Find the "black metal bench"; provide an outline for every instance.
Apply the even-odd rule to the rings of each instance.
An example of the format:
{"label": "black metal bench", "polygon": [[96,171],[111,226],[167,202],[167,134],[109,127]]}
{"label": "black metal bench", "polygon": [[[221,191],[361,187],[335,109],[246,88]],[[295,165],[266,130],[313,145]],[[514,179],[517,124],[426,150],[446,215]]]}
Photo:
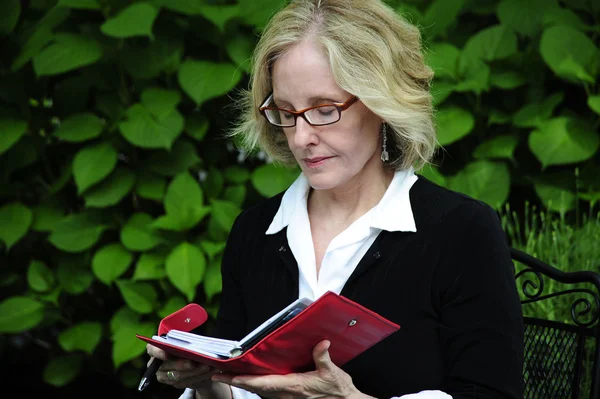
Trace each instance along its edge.
{"label": "black metal bench", "polygon": [[525,361],[523,373],[525,385],[525,399],[558,399],[579,398],[600,399],[600,274],[591,271],[566,273],[517,249],[511,248],[511,256],[515,262],[516,272],[515,276],[521,297],[521,302],[525,318]]}

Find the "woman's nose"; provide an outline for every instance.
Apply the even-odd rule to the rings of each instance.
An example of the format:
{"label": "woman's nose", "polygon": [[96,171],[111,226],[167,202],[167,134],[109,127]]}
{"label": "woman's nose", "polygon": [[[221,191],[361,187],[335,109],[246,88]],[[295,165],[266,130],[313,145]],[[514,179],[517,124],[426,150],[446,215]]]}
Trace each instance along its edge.
{"label": "woman's nose", "polygon": [[294,143],[296,147],[302,148],[307,146],[311,144],[315,144],[318,142],[318,138],[316,134],[316,130],[314,126],[310,125],[303,117],[298,117],[296,121],[295,131],[294,136]]}

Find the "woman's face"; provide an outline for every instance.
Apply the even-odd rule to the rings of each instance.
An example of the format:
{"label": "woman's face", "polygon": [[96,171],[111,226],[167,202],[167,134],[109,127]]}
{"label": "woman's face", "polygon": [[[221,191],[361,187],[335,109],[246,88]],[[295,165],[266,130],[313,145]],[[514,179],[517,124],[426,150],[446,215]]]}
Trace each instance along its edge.
{"label": "woman's face", "polygon": [[[351,189],[355,184],[359,185],[383,172],[383,166],[380,157],[380,131],[382,120],[367,108],[362,102],[359,101],[341,113],[341,120],[333,124],[324,126],[311,126],[301,117],[297,118],[296,126],[283,129],[287,138],[289,147],[313,189],[324,190],[347,187]],[[273,94],[275,104],[280,108],[298,110],[317,105],[335,102],[343,103],[352,95],[338,87],[332,75],[328,61],[321,49],[312,40],[304,40],[296,45],[282,57],[275,62],[272,72]]]}

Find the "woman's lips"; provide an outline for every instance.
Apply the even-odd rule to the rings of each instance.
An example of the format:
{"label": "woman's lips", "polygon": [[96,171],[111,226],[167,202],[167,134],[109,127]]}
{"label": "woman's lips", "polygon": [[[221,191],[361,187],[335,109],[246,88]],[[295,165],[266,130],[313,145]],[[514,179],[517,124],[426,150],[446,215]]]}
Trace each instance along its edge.
{"label": "woman's lips", "polygon": [[316,157],[314,158],[305,158],[304,161],[306,165],[310,168],[315,168],[320,166],[324,164],[327,160],[331,158],[332,157]]}

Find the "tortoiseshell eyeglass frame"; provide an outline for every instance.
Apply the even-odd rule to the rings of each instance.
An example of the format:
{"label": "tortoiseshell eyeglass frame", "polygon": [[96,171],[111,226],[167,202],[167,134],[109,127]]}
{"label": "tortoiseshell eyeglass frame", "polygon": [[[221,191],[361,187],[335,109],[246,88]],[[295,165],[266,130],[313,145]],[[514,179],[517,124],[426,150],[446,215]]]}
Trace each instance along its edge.
{"label": "tortoiseshell eyeglass frame", "polygon": [[[298,117],[302,117],[310,126],[324,126],[336,123],[341,119],[341,112],[347,109],[360,99],[356,96],[352,96],[342,103],[336,102],[328,104],[322,104],[297,111],[281,108],[265,106],[272,100],[273,93],[270,93],[264,101],[259,109],[260,114],[263,115],[268,122],[275,126],[282,127],[294,127]],[[330,107],[333,106],[338,110],[338,118],[336,121],[327,123],[319,124],[311,123],[305,115],[305,112],[318,108],[325,107]],[[294,121],[293,125],[287,125],[277,124],[270,121],[266,114],[265,110],[271,110],[282,111],[294,115]]]}

